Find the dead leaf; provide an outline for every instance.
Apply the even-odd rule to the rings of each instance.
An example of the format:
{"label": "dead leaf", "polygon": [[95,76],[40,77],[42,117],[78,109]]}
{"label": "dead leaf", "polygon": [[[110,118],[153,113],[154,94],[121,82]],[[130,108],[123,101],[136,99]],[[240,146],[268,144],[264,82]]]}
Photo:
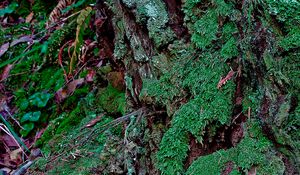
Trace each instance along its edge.
{"label": "dead leaf", "polygon": [[67,85],[67,93],[68,95],[72,95],[73,93],[76,89],[76,88],[84,83],[84,78],[82,78],[74,80]]}
{"label": "dead leaf", "polygon": [[221,78],[217,86],[218,90],[219,89],[224,85],[225,85],[228,80],[229,80],[234,76],[235,72],[232,70],[230,70],[226,76],[225,78]]}
{"label": "dead leaf", "polygon": [[66,88],[62,88],[57,91],[55,95],[56,100],[59,104],[61,102],[69,96],[73,94],[76,89],[77,88],[82,85],[85,81],[84,82],[84,78],[82,78],[74,80],[67,84]]}
{"label": "dead leaf", "polygon": [[68,97],[67,92],[65,89],[61,88],[55,93],[55,98],[57,103],[59,103],[63,101],[64,99]]}
{"label": "dead leaf", "polygon": [[96,74],[96,71],[92,69],[91,69],[87,71],[89,72],[88,73],[86,77],[86,81],[89,82],[93,82],[93,80]]}
{"label": "dead leaf", "polygon": [[0,57],[5,54],[9,47],[9,43],[7,43],[3,44],[0,48]]}
{"label": "dead leaf", "polygon": [[10,136],[6,134],[4,136],[3,134],[1,141],[2,139],[4,143],[9,147],[18,147],[18,143],[16,143],[16,141]]}
{"label": "dead leaf", "polygon": [[121,91],[125,89],[124,73],[122,72],[109,72],[107,76],[108,81],[111,83],[113,87]]}
{"label": "dead leaf", "polygon": [[13,67],[13,66],[14,65],[10,64],[6,66],[3,71],[1,75],[0,76],[0,82],[1,82],[7,79],[11,70]]}
{"label": "dead leaf", "polygon": [[11,152],[10,153],[10,157],[11,161],[15,162],[17,165],[21,164],[22,162],[22,152],[23,154],[22,148],[19,148]]}
{"label": "dead leaf", "polygon": [[95,125],[99,122],[104,115],[105,114],[102,114],[96,117],[96,118],[92,120],[87,124],[86,123],[85,128],[93,127]]}
{"label": "dead leaf", "polygon": [[248,175],[256,175],[256,167],[254,166],[252,166],[248,173]]}
{"label": "dead leaf", "polygon": [[32,36],[26,35],[27,36],[23,36],[11,42],[11,46],[10,44],[11,47],[16,45],[20,43],[28,42],[32,42],[33,41]]}
{"label": "dead leaf", "polygon": [[32,21],[34,14],[32,11],[26,18],[25,22],[28,23],[30,23]]}

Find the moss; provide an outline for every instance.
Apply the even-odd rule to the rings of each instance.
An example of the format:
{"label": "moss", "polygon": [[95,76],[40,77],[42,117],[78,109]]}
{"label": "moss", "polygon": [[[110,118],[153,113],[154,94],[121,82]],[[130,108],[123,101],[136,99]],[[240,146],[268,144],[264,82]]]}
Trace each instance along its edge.
{"label": "moss", "polygon": [[192,36],[192,40],[196,45],[199,48],[204,49],[211,44],[211,42],[217,38],[216,35],[216,33],[218,29],[218,17],[216,11],[212,10],[209,11],[197,21],[195,22],[194,27],[195,32]]}
{"label": "moss", "polygon": [[279,45],[285,50],[287,51],[287,50],[295,48],[300,48],[300,23],[299,26],[290,28],[290,29],[287,35],[284,37],[279,41]]}
{"label": "moss", "polygon": [[249,129],[245,137],[236,147],[225,150],[221,150],[209,155],[200,157],[195,161],[192,164],[188,169],[186,174],[220,174],[223,170],[227,162],[233,162],[235,167],[233,171],[238,174],[241,173],[246,173],[254,166],[256,169],[258,174],[265,174],[263,175],[271,174],[283,174],[285,169],[283,161],[273,153],[272,148],[272,144],[265,138],[261,134],[261,129],[257,123],[251,122],[247,125]]}
{"label": "moss", "polygon": [[233,37],[229,39],[224,45],[221,51],[221,56],[225,58],[223,59],[227,59],[225,60],[235,57],[237,57],[239,53],[237,47],[237,43],[236,39],[234,39]]}
{"label": "moss", "polygon": [[125,93],[114,88],[110,83],[107,87],[99,91],[97,95],[96,103],[108,112],[112,113],[119,112],[122,114],[125,114],[126,110],[126,109]]}
{"label": "moss", "polygon": [[80,122],[85,116],[83,112],[82,111],[80,106],[78,106],[73,110],[72,111],[67,117],[66,115],[66,117],[60,124],[56,131],[56,134],[59,134],[66,131],[70,130],[79,123],[80,123]]}
{"label": "moss", "polygon": [[267,0],[266,3],[268,7],[269,11],[269,13],[275,16],[280,21],[286,24],[286,29],[289,30],[291,26],[295,26],[300,25],[300,10],[299,12],[300,6],[300,2],[298,1],[289,1],[281,0],[275,1],[271,0]]}
{"label": "moss", "polygon": [[[176,111],[173,117],[171,128],[166,132],[160,145],[160,149],[157,155],[158,157],[158,167],[162,172],[164,174],[175,174],[183,172],[183,161],[187,155],[188,141],[187,135],[190,133],[201,143],[204,132],[204,128],[210,123],[216,121],[217,125],[222,125],[229,122],[231,114],[231,95],[234,90],[234,84],[230,81],[220,90],[216,88],[220,75],[225,74],[226,67],[221,66],[223,61],[217,56],[213,54],[208,55],[204,54],[206,56],[200,56],[198,61],[189,62],[191,60],[185,60],[185,64],[180,63],[180,68],[176,69],[176,72],[170,72],[165,74],[159,81],[153,82],[153,84],[150,88],[149,94],[155,95],[156,99],[161,94],[166,96],[177,89],[185,89],[191,93],[194,98],[189,100],[178,109]],[[172,87],[172,82],[166,81],[164,80],[173,80],[165,77],[175,76],[178,87],[167,90],[161,89],[167,86]],[[170,155],[176,155],[176,158],[169,156]],[[180,76],[181,71],[184,76]],[[218,105],[218,109],[214,107]],[[170,142],[173,145],[170,147]]]}
{"label": "moss", "polygon": [[[54,119],[50,121],[48,125],[40,139],[38,139],[35,145],[38,146],[42,147],[44,144],[48,143],[48,141],[52,139],[56,133],[56,129],[59,127],[60,123],[61,122],[63,121],[66,116],[67,118],[67,114],[65,113],[63,113],[61,114]],[[55,116],[58,114],[53,115]]]}

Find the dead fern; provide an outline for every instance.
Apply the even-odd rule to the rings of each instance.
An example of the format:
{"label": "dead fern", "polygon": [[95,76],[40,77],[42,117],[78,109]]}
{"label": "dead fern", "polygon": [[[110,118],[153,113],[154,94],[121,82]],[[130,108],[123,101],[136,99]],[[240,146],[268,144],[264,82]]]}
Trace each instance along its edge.
{"label": "dead fern", "polygon": [[49,19],[46,25],[47,25],[47,28],[52,24],[57,22],[61,18],[63,13],[62,14],[63,9],[64,9],[76,1],[74,0],[59,0],[58,4],[57,5],[52,11],[50,14]]}

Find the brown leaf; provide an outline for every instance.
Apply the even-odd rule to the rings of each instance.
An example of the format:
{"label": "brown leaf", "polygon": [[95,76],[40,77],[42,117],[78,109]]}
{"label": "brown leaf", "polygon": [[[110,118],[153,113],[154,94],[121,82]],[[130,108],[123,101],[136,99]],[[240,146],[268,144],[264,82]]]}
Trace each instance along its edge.
{"label": "brown leaf", "polygon": [[11,152],[10,153],[10,157],[11,161],[15,162],[17,165],[21,164],[22,162],[22,152],[23,154],[22,148],[19,148]]}
{"label": "brown leaf", "polygon": [[1,75],[0,76],[0,82],[1,82],[7,79],[11,70],[13,67],[13,66],[14,65],[10,64],[6,66],[3,71]]}
{"label": "brown leaf", "polygon": [[66,88],[62,88],[57,91],[55,95],[56,100],[59,104],[61,102],[69,96],[73,94],[76,89],[77,88],[82,85],[85,81],[84,82],[84,78],[82,78],[74,80],[69,83],[68,83]]}
{"label": "brown leaf", "polygon": [[93,82],[93,80],[96,74],[96,71],[92,69],[91,69],[87,71],[89,72],[88,73],[86,77],[86,81],[89,82]]}
{"label": "brown leaf", "polygon": [[107,78],[114,88],[115,88],[121,91],[125,89],[124,73],[122,72],[110,72],[109,74],[108,72]]}
{"label": "brown leaf", "polygon": [[6,134],[2,136],[2,139],[5,144],[9,147],[18,147],[18,143],[16,143],[16,141],[10,136]]}
{"label": "brown leaf", "polygon": [[235,73],[233,70],[230,70],[226,76],[225,78],[221,78],[217,86],[218,90],[219,89],[224,85],[225,85],[227,81],[231,79]]}
{"label": "brown leaf", "polygon": [[73,93],[76,89],[76,88],[84,83],[84,78],[82,78],[74,80],[67,85],[67,94],[69,95],[73,94]]}
{"label": "brown leaf", "polygon": [[59,103],[63,101],[64,99],[68,97],[67,92],[65,89],[61,88],[55,93],[55,98],[57,103]]}
{"label": "brown leaf", "polygon": [[104,115],[105,114],[102,114],[96,117],[96,118],[92,120],[87,124],[86,123],[85,128],[93,127],[95,125],[99,122]]}
{"label": "brown leaf", "polygon": [[9,47],[9,43],[7,43],[3,44],[0,48],[0,57],[5,54]]}
{"label": "brown leaf", "polygon": [[28,23],[30,23],[32,21],[34,14],[32,11],[26,18],[25,22]]}

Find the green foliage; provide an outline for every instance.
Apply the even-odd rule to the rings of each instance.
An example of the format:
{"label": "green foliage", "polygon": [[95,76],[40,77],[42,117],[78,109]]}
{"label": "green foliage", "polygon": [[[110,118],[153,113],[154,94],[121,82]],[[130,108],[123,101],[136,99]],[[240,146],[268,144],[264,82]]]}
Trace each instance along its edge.
{"label": "green foliage", "polygon": [[212,41],[216,39],[216,33],[218,29],[218,19],[217,12],[213,10],[210,10],[201,18],[195,22],[194,27],[195,32],[192,36],[192,40],[196,45],[199,48],[204,49],[211,44]]}
{"label": "green foliage", "polygon": [[157,154],[157,160],[158,162],[156,166],[160,169],[162,174],[168,174],[172,175],[177,174],[181,174],[184,172],[183,169],[184,165],[183,162],[186,158],[188,149],[189,149],[188,144],[188,137],[187,132],[182,131],[178,128],[173,127],[166,132],[160,144],[160,149],[158,153]]}
{"label": "green foliage", "polygon": [[25,137],[33,130],[35,125],[33,124],[35,123],[30,122],[29,123],[25,123],[23,126],[24,130],[23,128],[20,132],[23,137]]}
{"label": "green foliage", "polygon": [[4,9],[0,9],[0,17],[4,16],[6,14],[10,14],[14,12],[17,8],[19,6],[18,3],[14,2],[13,2],[6,7]]}
{"label": "green foliage", "polygon": [[[211,45],[212,42],[218,39],[217,34],[219,30],[219,21],[221,18],[228,17],[233,21],[239,18],[239,12],[233,8],[233,6],[230,2],[228,3],[223,0],[212,1],[211,3],[204,3],[200,5],[200,2],[199,0],[188,0],[184,6],[185,10],[184,11],[186,15],[186,22],[192,22],[188,24],[193,32],[192,35],[192,40],[198,48],[203,49]],[[225,32],[222,33],[223,37],[230,39],[232,35],[236,28],[234,24],[230,22],[228,26],[227,22],[224,26]],[[232,46],[234,41],[230,40],[225,46],[224,51],[223,50],[225,56],[232,56],[230,55],[226,55],[226,51],[234,51],[234,56],[237,52],[237,48]],[[201,8],[208,9],[206,10],[201,10]]]}
{"label": "green foliage", "polygon": [[38,121],[41,115],[41,112],[39,111],[35,112],[31,112],[27,113],[22,117],[20,121],[22,122],[22,123],[27,121],[36,122]]}
{"label": "green foliage", "polygon": [[29,97],[29,99],[31,104],[40,108],[42,108],[46,106],[51,96],[51,94],[43,92],[38,92]]}
{"label": "green foliage", "polygon": [[85,117],[81,107],[80,106],[80,102],[79,102],[76,108],[70,112],[70,113],[60,124],[56,131],[56,134],[60,134],[67,131],[72,130],[73,127],[80,123],[83,118]]}
{"label": "green foliage", "polygon": [[68,23],[61,28],[57,30],[56,30],[52,33],[47,41],[43,43],[43,47],[47,48],[46,51],[46,57],[50,59],[57,58],[58,52],[58,50],[62,45],[64,43],[71,39],[73,39],[75,35],[73,34],[77,31],[75,30],[76,28],[75,21],[72,21]]}
{"label": "green foliage", "polygon": [[71,10],[75,8],[77,8],[85,4],[90,4],[95,2],[91,0],[79,0],[78,2],[74,1],[76,2],[68,6],[64,9],[63,8],[62,13],[66,13]]}
{"label": "green foliage", "polygon": [[[205,53],[201,56],[200,56],[197,61],[185,60],[181,63],[177,59],[174,67],[176,71],[167,73],[156,82],[152,82],[151,86],[146,86],[149,93],[149,95],[154,95],[167,105],[167,101],[172,99],[167,98],[169,94],[169,98],[175,95],[176,91],[172,96],[172,92],[178,89],[185,89],[192,94],[194,98],[189,100],[186,104],[181,105],[174,114],[171,127],[164,136],[160,145],[160,149],[157,155],[158,164],[157,165],[163,174],[179,174],[183,172],[183,162],[187,156],[188,144],[188,134],[192,134],[201,144],[205,127],[211,123],[217,121],[218,126],[228,123],[231,114],[231,95],[234,90],[234,83],[228,82],[220,91],[216,86],[219,81],[219,77],[225,73],[226,67],[222,65],[223,60],[219,58],[216,53],[211,54]],[[174,77],[175,85],[180,86],[175,88],[170,77]],[[170,85],[170,90],[162,88],[168,87]],[[166,98],[160,98],[165,96]]]}
{"label": "green foliage", "polygon": [[33,4],[32,9],[34,13],[35,14],[40,17],[45,19],[46,17],[47,19],[47,15],[50,14],[50,13],[57,4],[57,2],[56,1],[40,0],[35,0]]}
{"label": "green foliage", "polygon": [[26,15],[30,14],[31,11],[30,6],[30,2],[29,2],[26,0],[18,0],[19,2],[18,1],[19,5],[18,8],[17,8],[15,13],[21,16],[28,16]]}
{"label": "green foliage", "polygon": [[78,16],[76,22],[77,22],[76,33],[76,37],[74,43],[74,48],[70,63],[69,72],[69,73],[73,73],[72,72],[77,59],[78,60],[79,59],[78,56],[80,52],[81,45],[83,44],[83,37],[84,31],[88,26],[90,20],[92,9],[91,7],[86,7],[88,8],[83,9]]}

